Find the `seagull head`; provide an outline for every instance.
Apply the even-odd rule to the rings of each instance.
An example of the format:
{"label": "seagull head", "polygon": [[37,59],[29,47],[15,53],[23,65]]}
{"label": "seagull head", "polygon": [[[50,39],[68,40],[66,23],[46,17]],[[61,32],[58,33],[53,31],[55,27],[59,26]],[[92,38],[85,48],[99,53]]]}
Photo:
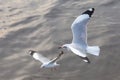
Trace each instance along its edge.
{"label": "seagull head", "polygon": [[63,45],[59,47],[57,48],[59,49],[66,49],[67,47],[67,45]]}
{"label": "seagull head", "polygon": [[69,50],[69,45],[71,44],[65,44],[57,48],[60,49],[65,49]]}

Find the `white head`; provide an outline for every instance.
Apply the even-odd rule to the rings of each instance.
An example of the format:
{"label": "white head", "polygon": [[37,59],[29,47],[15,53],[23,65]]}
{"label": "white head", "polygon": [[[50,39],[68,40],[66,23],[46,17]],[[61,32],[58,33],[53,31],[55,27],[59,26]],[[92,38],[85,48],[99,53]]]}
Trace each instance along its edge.
{"label": "white head", "polygon": [[59,47],[59,49],[63,48],[61,49],[67,49],[69,52],[70,49],[69,48],[70,44],[65,44]]}

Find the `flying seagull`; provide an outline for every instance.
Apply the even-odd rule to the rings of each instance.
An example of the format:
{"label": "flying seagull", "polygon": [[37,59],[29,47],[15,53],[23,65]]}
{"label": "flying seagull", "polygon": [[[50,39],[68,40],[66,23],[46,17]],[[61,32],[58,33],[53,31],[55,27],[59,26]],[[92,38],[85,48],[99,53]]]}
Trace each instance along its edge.
{"label": "flying seagull", "polygon": [[56,57],[51,60],[45,57],[36,51],[30,50],[27,52],[36,60],[40,61],[42,63],[41,68],[53,68],[57,66],[59,66],[59,64],[57,64],[57,60],[61,57],[62,54],[63,56],[63,51],[61,51],[61,53]]}
{"label": "flying seagull", "polygon": [[90,63],[90,60],[88,58],[86,53],[89,53],[93,55],[99,56],[100,50],[99,46],[88,46],[87,41],[87,26],[86,26],[91,17],[94,12],[95,9],[93,8],[91,8],[89,9],[84,12],[79,16],[78,16],[72,24],[71,26],[73,37],[72,43],[68,44],[65,44],[58,48],[68,49],[66,50],[70,51],[69,50],[71,51],[82,58],[83,60],[84,61],[88,63]]}

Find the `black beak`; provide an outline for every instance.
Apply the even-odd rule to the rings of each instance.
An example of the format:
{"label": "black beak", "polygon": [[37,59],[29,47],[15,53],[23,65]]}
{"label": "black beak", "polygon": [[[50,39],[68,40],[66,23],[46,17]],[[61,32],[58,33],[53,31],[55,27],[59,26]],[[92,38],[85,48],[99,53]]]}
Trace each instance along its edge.
{"label": "black beak", "polygon": [[61,46],[57,48],[59,49],[63,48],[61,47]]}

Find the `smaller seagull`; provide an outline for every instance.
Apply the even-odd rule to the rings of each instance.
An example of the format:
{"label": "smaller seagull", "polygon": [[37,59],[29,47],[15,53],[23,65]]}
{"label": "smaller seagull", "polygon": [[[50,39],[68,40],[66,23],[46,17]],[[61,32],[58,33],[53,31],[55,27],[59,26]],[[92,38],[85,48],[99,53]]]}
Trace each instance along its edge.
{"label": "smaller seagull", "polygon": [[61,53],[56,57],[51,60],[45,57],[36,51],[30,50],[27,52],[36,60],[40,61],[42,63],[41,68],[53,68],[59,66],[59,64],[57,64],[57,61],[61,56],[62,55],[64,54],[62,50]]}

